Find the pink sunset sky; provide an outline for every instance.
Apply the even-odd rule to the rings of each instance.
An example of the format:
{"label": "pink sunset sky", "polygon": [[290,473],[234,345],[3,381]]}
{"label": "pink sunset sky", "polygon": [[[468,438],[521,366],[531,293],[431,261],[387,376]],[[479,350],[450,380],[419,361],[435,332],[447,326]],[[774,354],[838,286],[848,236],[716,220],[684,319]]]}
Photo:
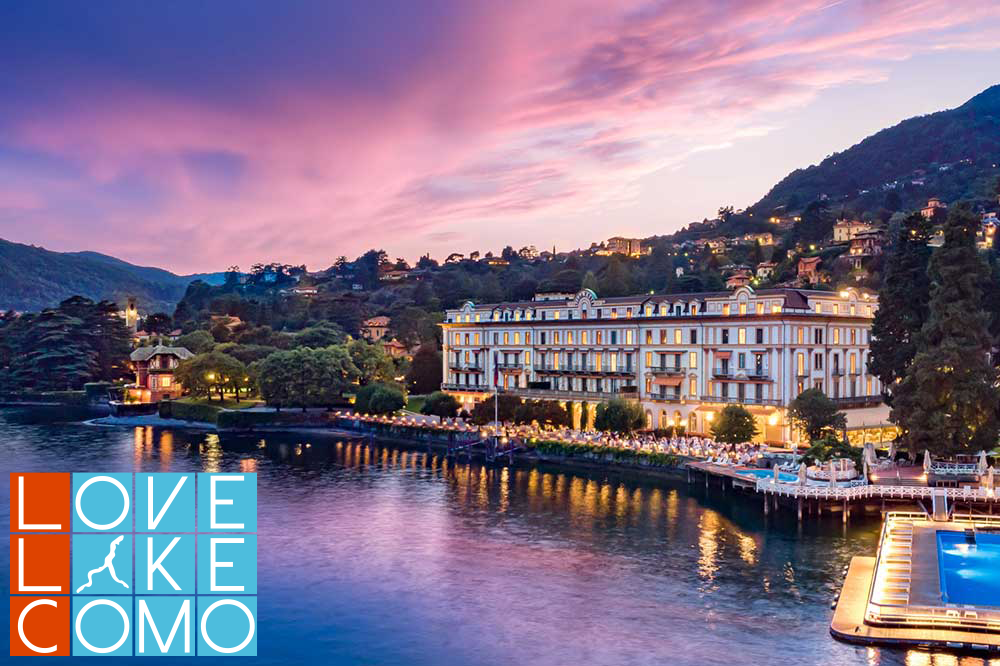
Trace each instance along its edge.
{"label": "pink sunset sky", "polygon": [[6,3],[0,11],[0,238],[60,250],[93,250],[183,273],[272,260],[325,269],[340,255],[353,257],[374,246],[406,258],[531,245],[572,249],[615,235],[667,234],[726,205],[751,205],[789,171],[818,161],[903,118],[953,107],[1000,80],[1000,5],[980,0],[858,2],[849,0],[659,2],[442,0],[438,2]]}

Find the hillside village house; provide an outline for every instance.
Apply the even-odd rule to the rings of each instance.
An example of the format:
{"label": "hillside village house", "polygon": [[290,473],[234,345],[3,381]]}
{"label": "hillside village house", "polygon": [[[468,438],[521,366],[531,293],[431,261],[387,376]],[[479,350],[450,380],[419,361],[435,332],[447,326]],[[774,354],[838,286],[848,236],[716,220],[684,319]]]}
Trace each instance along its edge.
{"label": "hillside village house", "polygon": [[861,269],[865,260],[882,254],[883,236],[882,232],[877,230],[870,230],[856,234],[851,240],[849,248],[849,255],[853,269]]}
{"label": "hillside village house", "polygon": [[363,323],[361,333],[363,338],[371,342],[375,342],[383,339],[388,333],[391,320],[388,316],[378,316],[367,319]]}
{"label": "hillside village house", "polygon": [[131,353],[130,358],[135,374],[135,383],[125,388],[128,402],[155,403],[165,399],[173,399],[181,396],[183,387],[174,379],[174,371],[181,360],[185,360],[195,356],[185,347],[169,347],[160,345],[137,348]]}
{"label": "hillside village house", "polygon": [[928,220],[939,221],[947,214],[947,204],[943,203],[940,199],[935,197],[928,200],[928,204],[921,211],[921,215]]}
{"label": "hillside village house", "polygon": [[847,220],[843,219],[836,222],[833,229],[833,239],[834,243],[847,243],[860,233],[866,232],[871,230],[871,224],[858,220]]}
{"label": "hillside village house", "polygon": [[756,268],[756,276],[760,279],[766,279],[772,276],[777,264],[773,262],[760,262]]}
{"label": "hillside village house", "polygon": [[821,257],[804,257],[799,260],[797,268],[797,277],[800,283],[809,284],[815,284],[822,281],[822,276],[819,272],[819,266],[821,262]]}
{"label": "hillside village house", "polygon": [[839,292],[739,287],[731,292],[653,295],[601,299],[588,289],[561,298],[483,305],[468,302],[446,313],[443,329],[443,389],[453,395],[467,408],[491,395],[495,388],[525,398],[555,400],[569,409],[577,426],[584,409],[592,426],[597,405],[617,396],[637,401],[642,406],[648,427],[684,426],[689,433],[707,434],[722,408],[730,404],[744,405],[756,418],[761,440],[778,443],[798,440],[786,416],[789,403],[806,388],[818,388],[834,399],[847,415],[851,440],[889,438],[888,409],[881,403],[881,384],[867,370],[869,331],[878,303],[873,293],[852,288]]}
{"label": "hillside village house", "polygon": [[613,254],[622,254],[631,257],[640,257],[643,253],[643,247],[640,239],[617,237],[612,237],[607,240],[603,248],[597,251],[596,254],[605,256]]}

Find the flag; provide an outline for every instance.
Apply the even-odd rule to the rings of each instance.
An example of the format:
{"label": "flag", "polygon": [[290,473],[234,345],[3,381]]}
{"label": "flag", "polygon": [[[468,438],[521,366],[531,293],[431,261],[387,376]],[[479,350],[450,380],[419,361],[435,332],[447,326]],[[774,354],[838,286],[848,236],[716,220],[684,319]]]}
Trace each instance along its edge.
{"label": "flag", "polygon": [[493,362],[493,380],[495,392],[499,387],[499,372],[498,353],[494,351]]}

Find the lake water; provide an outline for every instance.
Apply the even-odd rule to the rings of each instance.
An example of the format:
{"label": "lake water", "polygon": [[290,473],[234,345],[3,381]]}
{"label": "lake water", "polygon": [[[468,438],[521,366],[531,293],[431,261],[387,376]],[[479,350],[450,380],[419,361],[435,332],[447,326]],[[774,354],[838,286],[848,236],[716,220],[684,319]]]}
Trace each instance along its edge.
{"label": "lake water", "polygon": [[[4,471],[247,471],[259,474],[259,662],[410,665],[731,664],[984,664],[980,659],[852,647],[829,637],[830,605],[842,581],[842,571],[854,554],[873,554],[879,526],[876,519],[844,527],[838,517],[799,525],[790,513],[764,518],[758,503],[678,482],[649,483],[528,468],[489,468],[388,446],[363,446],[320,435],[268,435],[262,439],[147,428],[101,427],[52,420],[33,411],[0,409],[0,461]],[[4,524],[9,527],[9,476],[3,475],[0,503]],[[4,547],[0,573],[9,589],[9,551]]]}

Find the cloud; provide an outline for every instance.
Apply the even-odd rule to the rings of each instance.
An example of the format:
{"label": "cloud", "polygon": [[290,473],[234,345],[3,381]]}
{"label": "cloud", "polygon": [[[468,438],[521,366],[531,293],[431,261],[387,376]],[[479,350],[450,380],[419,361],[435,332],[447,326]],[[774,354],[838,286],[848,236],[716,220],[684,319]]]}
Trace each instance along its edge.
{"label": "cloud", "polygon": [[[689,156],[779,129],[784,114],[808,104],[820,91],[848,83],[882,81],[891,62],[943,48],[997,48],[1000,6],[968,0],[864,3],[850,1],[638,2],[615,8],[598,1],[440,2],[367,5],[307,2],[279,8],[269,3],[247,3],[245,16],[234,16],[219,5],[186,4],[43,8],[25,7],[0,29],[0,136],[0,174],[17,172],[17,193],[0,192],[0,234],[66,249],[88,247],[186,271],[271,259],[326,267],[336,256],[384,246],[391,254],[443,253],[484,225],[523,229],[534,220],[548,220],[547,237],[575,239],[578,215],[620,206],[637,196],[637,181],[658,170],[680,168]],[[513,245],[538,241],[511,237]]]}

